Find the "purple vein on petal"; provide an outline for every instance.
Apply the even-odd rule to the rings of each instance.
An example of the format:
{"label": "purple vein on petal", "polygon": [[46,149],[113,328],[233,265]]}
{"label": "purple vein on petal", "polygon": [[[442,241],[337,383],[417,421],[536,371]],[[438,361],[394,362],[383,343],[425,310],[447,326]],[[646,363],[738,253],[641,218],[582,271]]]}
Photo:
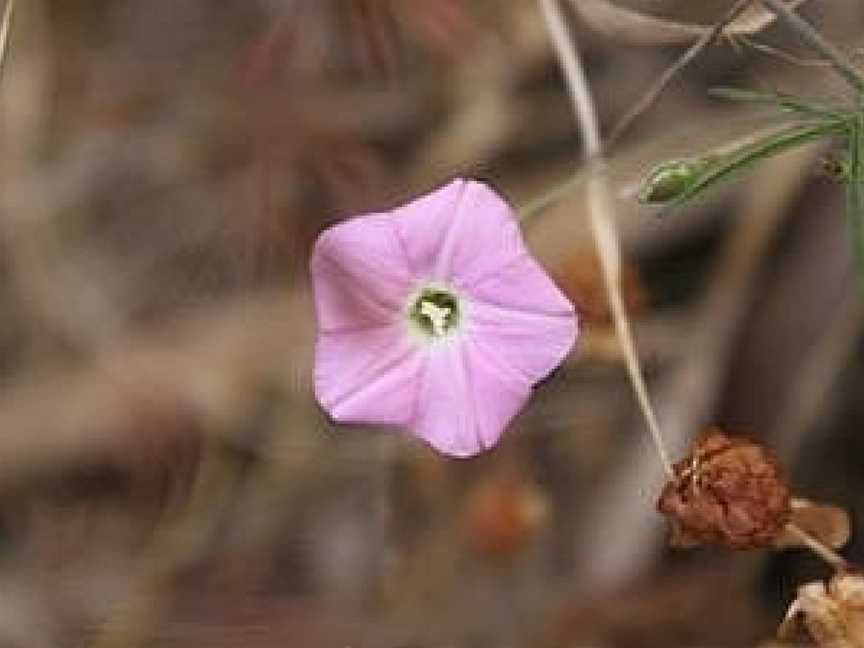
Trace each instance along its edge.
{"label": "purple vein on petal", "polygon": [[368,391],[374,388],[400,366],[413,359],[421,351],[415,346],[411,345],[401,348],[397,344],[390,353],[383,355],[368,365],[356,375],[352,377],[351,386],[330,401],[327,405],[331,412],[336,413],[339,409],[343,408],[353,400],[362,396]]}
{"label": "purple vein on petal", "polygon": [[496,367],[500,375],[507,377],[509,383],[512,380],[514,391],[528,391],[535,381],[522,370],[506,360],[506,355],[496,349],[490,348],[482,341],[482,337],[471,337],[467,341],[473,351],[483,358],[490,364]]}
{"label": "purple vein on petal", "polygon": [[414,280],[418,280],[419,276],[417,269],[410,255],[404,238],[397,224],[391,218],[388,222],[392,229],[402,255],[406,268]]}
{"label": "purple vein on petal", "polygon": [[466,457],[474,455],[486,445],[478,443],[474,395],[469,391],[471,387],[467,380],[467,370],[463,360],[463,354],[459,346],[446,346],[431,352],[428,357],[427,367],[418,394],[418,415],[414,427],[414,432],[438,450],[452,456]]}
{"label": "purple vein on petal", "polygon": [[[320,259],[313,271],[321,278],[327,278],[316,282],[314,289],[314,296],[319,328],[323,332],[331,333],[369,330],[397,323],[401,315],[401,305],[397,307],[395,299],[387,299],[365,288],[357,278],[344,268],[331,262]],[[407,296],[409,288],[406,284],[405,291]]]}
{"label": "purple vein on petal", "polygon": [[[556,320],[562,319],[567,320],[574,318],[574,311],[568,306],[562,305],[557,308],[547,310],[519,307],[497,303],[487,299],[480,299],[472,298],[471,303],[482,308],[472,310],[471,318],[480,322],[484,325],[505,326],[517,319],[522,323],[528,323],[532,322],[543,323],[551,319]],[[483,315],[483,310],[489,311]]]}
{"label": "purple vein on petal", "polygon": [[[327,263],[318,266],[319,271],[337,274],[345,279],[345,286],[349,286],[356,291],[352,294],[361,296],[368,302],[382,309],[398,312],[402,305],[398,299],[394,298],[390,299],[376,294],[367,289],[369,284],[360,280],[352,271],[344,267],[338,258],[333,256],[328,252],[322,252],[319,259]],[[410,286],[410,279],[401,277],[391,277],[392,281],[402,281]],[[406,289],[404,293],[408,294],[411,289]]]}
{"label": "purple vein on petal", "polygon": [[523,250],[515,255],[508,261],[475,277],[473,277],[468,281],[453,281],[461,288],[470,290],[478,287],[487,280],[491,280],[496,278],[496,276],[508,270],[519,263],[524,263],[526,259],[531,259],[527,250]]}
{"label": "purple vein on petal", "polygon": [[415,392],[412,407],[412,411],[407,419],[408,425],[414,428],[419,425],[422,414],[421,410],[422,406],[421,397],[423,387],[429,379],[431,371],[431,362],[424,362],[418,374],[414,387]]}
{"label": "purple vein on petal", "polygon": [[546,376],[570,351],[578,333],[578,324],[575,315],[571,312],[539,313],[512,308],[507,308],[476,301],[471,304],[467,333],[471,339],[482,342],[498,360],[515,369],[532,384]]}
{"label": "purple vein on petal", "polygon": [[483,450],[488,449],[487,445],[480,430],[480,422],[477,411],[477,401],[471,376],[471,371],[468,365],[468,355],[463,346],[456,352],[458,365],[461,372],[461,385],[465,393],[469,394],[468,403],[468,408],[470,412],[468,419],[478,447]]}
{"label": "purple vein on petal", "polygon": [[396,321],[382,321],[380,322],[370,322],[353,325],[335,326],[329,326],[319,325],[319,330],[321,334],[345,334],[364,333],[386,328],[394,325]]}
{"label": "purple vein on petal", "polygon": [[[449,218],[449,224],[444,234],[444,238],[440,245],[440,249],[435,259],[434,268],[434,279],[443,281],[450,278],[452,263],[458,241],[458,236],[464,216],[466,189],[470,186],[470,182],[463,180],[458,188],[458,195],[455,200],[453,208],[456,212]],[[448,215],[441,215],[443,219]]]}

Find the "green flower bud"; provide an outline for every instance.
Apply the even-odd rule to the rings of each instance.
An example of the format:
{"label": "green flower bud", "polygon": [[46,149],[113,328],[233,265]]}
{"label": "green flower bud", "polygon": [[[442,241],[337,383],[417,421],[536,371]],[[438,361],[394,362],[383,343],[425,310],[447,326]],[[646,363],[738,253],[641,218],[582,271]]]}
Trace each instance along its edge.
{"label": "green flower bud", "polygon": [[682,195],[701,176],[707,165],[707,160],[694,158],[668,161],[660,164],[653,168],[642,181],[638,195],[638,200],[643,203],[666,203]]}

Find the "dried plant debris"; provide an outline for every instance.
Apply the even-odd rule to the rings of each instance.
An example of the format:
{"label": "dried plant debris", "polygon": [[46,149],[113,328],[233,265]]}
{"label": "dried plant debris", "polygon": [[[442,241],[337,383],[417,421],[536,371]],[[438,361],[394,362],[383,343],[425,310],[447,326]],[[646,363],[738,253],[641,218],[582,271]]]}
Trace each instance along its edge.
{"label": "dried plant debris", "polygon": [[494,477],[474,489],[468,498],[462,517],[463,530],[470,547],[476,553],[488,558],[508,558],[525,548],[548,521],[550,511],[547,497],[539,488],[516,476]]}
{"label": "dried plant debris", "polygon": [[762,445],[741,437],[729,437],[717,428],[711,428],[699,439],[688,457],[675,465],[675,477],[664,487],[658,503],[659,510],[671,520],[672,527],[671,545],[678,547],[717,544],[741,550],[771,547],[791,517],[790,491],[780,466],[772,454]]}
{"label": "dried plant debris", "polygon": [[[790,522],[806,534],[833,549],[840,549],[848,543],[851,535],[851,524],[849,515],[845,509],[832,505],[813,502],[803,498],[793,497],[790,502],[792,511]],[[777,548],[793,547],[802,545],[800,535],[785,531],[778,536],[775,542]]]}
{"label": "dried plant debris", "polygon": [[[689,44],[711,31],[711,26],[684,23],[639,12],[620,6],[609,0],[571,0],[575,9],[581,16],[587,25],[596,31],[620,42],[637,45]],[[755,34],[770,25],[774,19],[775,14],[758,3],[753,3],[723,30],[726,36],[738,36]],[[794,8],[806,0],[792,0],[787,4]]]}
{"label": "dried plant debris", "polygon": [[790,606],[786,616],[778,630],[778,637],[784,640],[796,639],[802,632],[809,636],[821,648],[864,648],[864,578],[860,574],[849,572],[839,572],[833,576],[827,585],[822,581],[809,582],[799,587],[797,597]]}

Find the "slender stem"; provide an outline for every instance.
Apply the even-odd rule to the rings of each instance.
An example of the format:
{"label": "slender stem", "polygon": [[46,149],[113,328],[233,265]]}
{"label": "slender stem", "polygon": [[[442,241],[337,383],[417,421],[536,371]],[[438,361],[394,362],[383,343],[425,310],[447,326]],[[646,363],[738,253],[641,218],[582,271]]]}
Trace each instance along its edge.
{"label": "slender stem", "polygon": [[589,166],[586,182],[590,224],[600,262],[617,335],[624,353],[628,374],[639,405],[664,470],[671,478],[674,472],[647,389],[623,299],[620,280],[621,266],[619,242],[610,188],[602,153],[602,143],[598,117],[586,75],[577,49],[569,33],[557,0],[538,0],[551,39],[563,71],[567,87],[581,133]]}
{"label": "slender stem", "polygon": [[786,529],[819,557],[836,570],[848,569],[848,562],[839,554],[816,538],[806,532],[796,525],[791,522],[787,524]]}
{"label": "slender stem", "polygon": [[631,124],[655,102],[657,98],[672,80],[676,76],[700,53],[716,39],[721,35],[726,26],[737,18],[747,7],[752,0],[737,0],[722,18],[711,30],[707,31],[698,38],[682,56],[663,72],[660,76],[636,102],[633,106],[618,122],[613,128],[606,144],[606,151],[611,150]]}
{"label": "slender stem", "polygon": [[579,54],[569,32],[559,5],[555,0],[539,0],[545,23],[563,71],[569,94],[583,138],[586,157],[590,160],[602,152],[602,143],[598,117],[592,96]]}
{"label": "slender stem", "polygon": [[575,176],[554,185],[541,194],[531,199],[522,206],[518,210],[520,220],[525,222],[535,215],[541,212],[549,206],[557,202],[576,189],[579,185],[584,183],[584,179],[580,176]]}
{"label": "slender stem", "polygon": [[857,91],[864,93],[864,75],[836,48],[808,23],[780,0],[761,0],[767,6],[793,29],[814,49],[823,55],[831,64],[835,70],[839,74]]}
{"label": "slender stem", "polygon": [[1,73],[7,57],[8,49],[8,44],[14,6],[14,0],[7,0],[2,17],[2,23],[0,23],[0,71]]}

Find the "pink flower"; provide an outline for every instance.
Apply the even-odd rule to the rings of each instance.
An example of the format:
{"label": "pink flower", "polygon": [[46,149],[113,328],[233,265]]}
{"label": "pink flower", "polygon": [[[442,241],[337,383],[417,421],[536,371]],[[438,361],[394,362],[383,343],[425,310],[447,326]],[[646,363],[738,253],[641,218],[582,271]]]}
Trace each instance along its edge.
{"label": "pink flower", "polygon": [[476,181],[458,179],[394,211],[356,217],[322,232],[313,250],[311,268],[319,329],[315,361],[315,391],[320,404],[337,422],[377,424],[407,428],[442,453],[459,457],[472,456],[495,445],[507,425],[526,403],[535,384],[550,373],[570,351],[579,330],[574,309],[526,249],[511,207],[489,187]]}

